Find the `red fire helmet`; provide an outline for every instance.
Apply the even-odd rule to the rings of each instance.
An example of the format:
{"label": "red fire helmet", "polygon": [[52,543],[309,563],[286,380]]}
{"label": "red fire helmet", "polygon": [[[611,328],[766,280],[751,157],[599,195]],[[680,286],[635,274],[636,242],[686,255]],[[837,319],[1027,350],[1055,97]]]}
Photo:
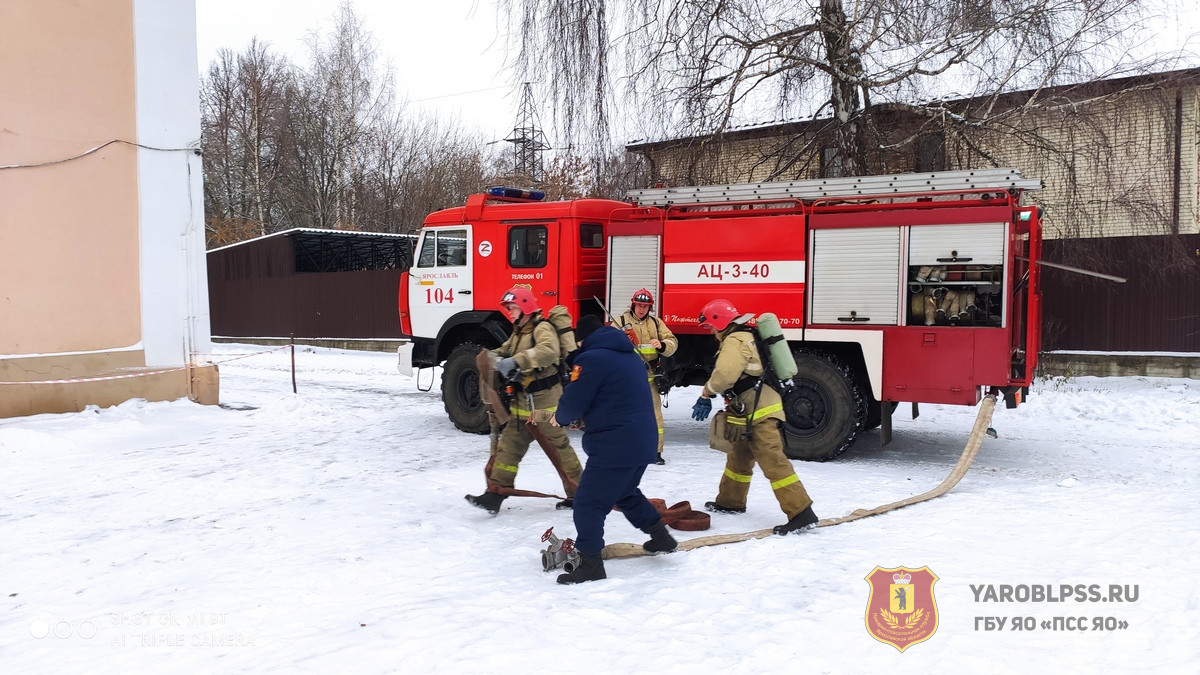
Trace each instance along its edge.
{"label": "red fire helmet", "polygon": [[740,314],[730,301],[723,299],[714,299],[704,306],[698,319],[700,327],[710,327],[718,331],[724,330]]}
{"label": "red fire helmet", "polygon": [[631,299],[631,304],[636,303],[654,305],[654,299],[652,294],[647,288],[642,288],[634,293]]}
{"label": "red fire helmet", "polygon": [[532,291],[528,288],[518,286],[507,289],[500,300],[500,306],[503,311],[505,305],[510,304],[514,304],[518,306],[523,314],[531,314],[540,310],[537,300]]}

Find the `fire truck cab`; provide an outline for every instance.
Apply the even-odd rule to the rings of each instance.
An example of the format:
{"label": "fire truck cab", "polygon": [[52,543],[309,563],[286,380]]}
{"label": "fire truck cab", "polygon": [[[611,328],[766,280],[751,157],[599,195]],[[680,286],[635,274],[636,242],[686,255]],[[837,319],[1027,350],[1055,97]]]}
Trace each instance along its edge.
{"label": "fire truck cab", "polygon": [[604,298],[607,257],[606,225],[612,212],[629,204],[609,200],[587,199],[564,202],[541,202],[538,193],[501,188],[468,197],[466,205],[429,214],[424,224],[411,268],[402,276],[399,292],[401,330],[412,340],[412,367],[421,368],[443,364],[442,389],[446,411],[455,425],[466,432],[486,433],[487,419],[479,393],[475,356],[481,348],[498,346],[511,333],[511,325],[500,311],[499,299],[505,290],[519,284],[530,287],[543,310],[564,304],[576,319],[584,313],[601,314],[596,298]]}

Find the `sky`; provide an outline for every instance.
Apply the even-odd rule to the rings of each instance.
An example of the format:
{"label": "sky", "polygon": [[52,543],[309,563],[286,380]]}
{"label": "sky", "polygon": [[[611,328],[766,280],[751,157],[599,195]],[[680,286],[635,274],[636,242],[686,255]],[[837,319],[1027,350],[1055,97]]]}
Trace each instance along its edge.
{"label": "sky", "polygon": [[[441,0],[434,2],[383,0],[353,0],[352,8],[378,42],[381,54],[393,64],[399,98],[407,97],[411,106],[446,116],[456,116],[471,127],[478,127],[492,140],[506,138],[514,127],[520,97],[514,96],[503,67],[505,59],[503,38],[491,0]],[[198,59],[203,73],[222,47],[241,52],[255,36],[299,64],[307,64],[309,51],[304,40],[313,31],[327,35],[338,15],[341,0],[196,0]]]}
{"label": "sky", "polygon": [[[221,406],[134,400],[109,408],[0,420],[0,641],[4,672],[705,673],[1183,673],[1200,664],[1200,586],[1192,582],[1200,549],[1200,385],[1196,379],[1079,377],[1038,380],[1027,402],[1013,411],[998,406],[973,467],[947,495],[890,513],[802,533],[657,556],[606,561],[607,580],[562,587],[541,567],[542,533],[574,536],[570,511],[555,511],[552,500],[511,497],[495,517],[468,505],[462,496],[483,490],[488,438],[458,432],[445,416],[434,370],[416,379],[398,374],[396,354],[298,347],[295,354],[297,393],[293,394],[288,349],[220,343]],[[978,411],[968,407],[924,405],[915,421],[902,404],[895,419],[895,441],[880,449],[876,429],[835,462],[795,464],[820,517],[833,518],[924,492],[942,481],[961,453]],[[714,498],[725,457],[706,446],[706,426],[688,417],[698,386],[667,396],[665,466],[650,466],[641,487],[648,496],[698,505]],[[877,567],[932,571],[938,626],[928,639],[901,652],[868,633],[869,576]],[[751,481],[747,514],[714,516],[708,532],[674,532],[677,539],[764,529],[785,521],[760,473]],[[535,447],[521,464],[516,486],[549,493],[561,487],[548,461]],[[645,541],[619,514],[611,515],[606,530],[608,543]],[[1062,587],[1098,590],[1063,602]]]}
{"label": "sky", "polygon": [[[505,26],[497,18],[494,0],[442,0],[438,2],[383,0],[352,0],[352,7],[378,42],[381,52],[395,67],[397,90],[414,108],[456,118],[473,128],[479,128],[491,142],[507,138],[516,124],[521,92],[513,90],[505,70]],[[311,32],[327,33],[332,26],[342,0],[196,0],[198,53],[200,68],[204,73],[220,48],[242,51],[254,36],[269,43],[299,65],[307,62],[309,52],[303,41]],[[1200,18],[1192,0],[1143,0],[1142,6],[1148,17],[1142,50],[1173,51],[1182,46],[1193,54],[1200,53]],[[547,134],[552,134],[548,104],[540,104],[537,112],[540,125]]]}
{"label": "sky", "polygon": [[[378,42],[380,53],[395,66],[397,91],[414,108],[461,120],[469,127],[481,130],[489,141],[502,141],[512,135],[522,92],[513,90],[505,69],[504,24],[498,20],[495,0],[442,0],[434,2],[383,0],[353,0],[352,7]],[[221,47],[240,52],[256,36],[301,65],[308,61],[305,38],[314,31],[324,34],[330,30],[342,0],[196,0],[198,57],[201,72],[205,72]],[[1191,0],[1145,0],[1143,6],[1148,16],[1142,49],[1171,51],[1181,47],[1200,54],[1200,19]],[[546,103],[538,107],[540,127],[551,134]]]}

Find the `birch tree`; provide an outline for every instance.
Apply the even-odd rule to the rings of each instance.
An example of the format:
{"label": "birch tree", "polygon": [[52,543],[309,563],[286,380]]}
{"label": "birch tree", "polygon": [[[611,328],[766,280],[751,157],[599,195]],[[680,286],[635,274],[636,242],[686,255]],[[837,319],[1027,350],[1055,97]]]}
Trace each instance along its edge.
{"label": "birch tree", "polygon": [[[938,126],[955,124],[1002,129],[1024,108],[1039,105],[1038,91],[1061,84],[1134,73],[1151,65],[1130,57],[1131,51],[1154,36],[1137,28],[1143,2],[1133,0],[769,0],[497,0],[501,15],[508,16],[514,81],[541,80],[553,103],[554,119],[563,134],[579,143],[603,144],[608,140],[610,121],[624,114],[626,127],[650,137],[693,137],[711,144],[733,127],[782,119],[826,120],[825,141],[833,150],[831,173],[858,176],[879,169],[872,155],[881,145],[916,142],[923,134],[920,128],[901,140],[881,134],[881,115],[898,105]],[[989,106],[989,98],[1014,89],[1036,92],[1016,108]],[[977,98],[973,118],[955,114],[943,102],[950,98]]]}
{"label": "birch tree", "polygon": [[384,121],[394,108],[394,85],[391,70],[379,66],[376,42],[348,3],[342,3],[330,35],[311,34],[308,40],[312,64],[300,77],[300,91],[291,120],[291,130],[295,143],[296,179],[291,186],[292,195],[305,205],[311,226],[326,228],[353,225],[358,220],[355,185],[362,181],[363,167],[361,153],[371,129]]}
{"label": "birch tree", "polygon": [[231,236],[261,236],[275,230],[281,215],[277,208],[279,198],[276,180],[280,174],[282,122],[292,84],[290,67],[285,60],[271,52],[265,44],[253,40],[244,52],[238,54],[222,49],[210,67],[202,88],[202,123],[205,181],[205,202],[210,236],[223,241]]}

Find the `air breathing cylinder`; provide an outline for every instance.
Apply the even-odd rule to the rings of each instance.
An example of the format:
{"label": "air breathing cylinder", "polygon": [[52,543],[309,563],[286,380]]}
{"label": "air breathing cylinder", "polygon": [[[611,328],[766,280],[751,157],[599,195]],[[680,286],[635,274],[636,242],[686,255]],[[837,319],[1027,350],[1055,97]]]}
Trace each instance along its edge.
{"label": "air breathing cylinder", "polygon": [[780,381],[788,380],[797,374],[798,369],[789,345],[784,338],[782,330],[776,315],[770,312],[761,314],[756,318],[755,323],[758,336],[766,348],[770,362],[770,366]]}

